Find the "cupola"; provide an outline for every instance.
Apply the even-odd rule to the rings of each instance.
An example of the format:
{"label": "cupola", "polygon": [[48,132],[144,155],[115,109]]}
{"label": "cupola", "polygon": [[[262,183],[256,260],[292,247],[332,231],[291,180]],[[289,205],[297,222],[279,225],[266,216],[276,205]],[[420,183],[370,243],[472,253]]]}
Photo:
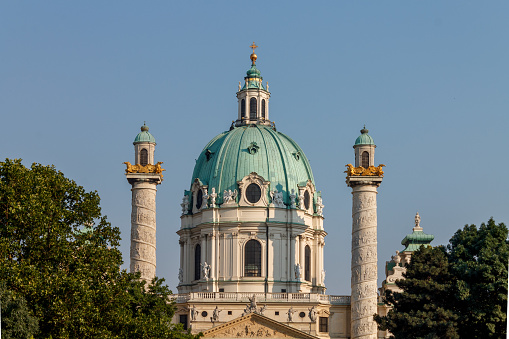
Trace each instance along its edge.
{"label": "cupola", "polygon": [[268,82],[265,88],[263,84],[263,78],[260,71],[256,66],[257,55],[255,54],[255,50],[257,47],[254,42],[250,47],[254,50],[250,56],[251,62],[251,67],[246,73],[243,86],[241,82],[239,83],[237,95],[238,101],[238,118],[234,126],[239,126],[249,124],[260,124],[269,125],[273,124],[269,120],[269,104],[270,92],[268,92]]}
{"label": "cupola", "polygon": [[145,124],[141,127],[141,131],[136,137],[133,143],[135,150],[135,164],[145,166],[148,164],[154,164],[154,155],[156,143],[155,139],[149,131],[149,127]]}
{"label": "cupola", "polygon": [[374,166],[374,157],[376,145],[375,145],[372,137],[368,134],[369,130],[365,126],[360,130],[361,134],[356,140],[353,147],[355,150],[355,167],[361,167],[367,168],[370,166]]}

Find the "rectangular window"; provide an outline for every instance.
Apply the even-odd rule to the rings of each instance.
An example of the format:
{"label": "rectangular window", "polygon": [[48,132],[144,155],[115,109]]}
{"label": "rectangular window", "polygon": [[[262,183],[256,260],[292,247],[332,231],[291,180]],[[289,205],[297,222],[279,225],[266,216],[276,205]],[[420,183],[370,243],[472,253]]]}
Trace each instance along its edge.
{"label": "rectangular window", "polygon": [[319,317],[319,332],[328,332],[328,317]]}
{"label": "rectangular window", "polygon": [[232,311],[228,311],[228,315],[232,315]]}
{"label": "rectangular window", "polygon": [[184,331],[185,330],[189,329],[188,328],[187,315],[180,315],[179,322],[179,323],[183,324]]}

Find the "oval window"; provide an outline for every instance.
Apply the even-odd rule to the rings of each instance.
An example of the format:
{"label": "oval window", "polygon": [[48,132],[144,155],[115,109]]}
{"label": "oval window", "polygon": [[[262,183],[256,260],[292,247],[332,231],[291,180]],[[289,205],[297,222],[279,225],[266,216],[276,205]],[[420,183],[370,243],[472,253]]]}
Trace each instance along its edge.
{"label": "oval window", "polygon": [[308,191],[306,190],[304,194],[304,205],[306,210],[308,210],[310,206],[310,195]]}
{"label": "oval window", "polygon": [[246,192],[246,199],[251,203],[256,203],[260,200],[261,196],[261,191],[260,186],[254,183],[252,183],[247,187]]}
{"label": "oval window", "polygon": [[201,208],[203,201],[203,193],[201,189],[200,189],[197,194],[196,203],[196,208],[199,209]]}

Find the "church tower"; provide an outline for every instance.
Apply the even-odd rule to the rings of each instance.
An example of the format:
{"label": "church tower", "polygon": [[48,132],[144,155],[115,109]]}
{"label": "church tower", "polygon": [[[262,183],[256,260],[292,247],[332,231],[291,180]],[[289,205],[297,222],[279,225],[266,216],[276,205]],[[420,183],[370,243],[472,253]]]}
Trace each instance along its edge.
{"label": "church tower", "polygon": [[149,129],[145,124],[141,127],[141,131],[136,137],[133,143],[135,152],[135,165],[127,161],[126,178],[132,186],[131,242],[130,257],[130,270],[132,273],[137,272],[141,272],[141,278],[149,282],[155,277],[156,267],[156,186],[162,183],[162,173],[161,162],[154,164],[154,153],[156,144],[155,139],[149,131]]}
{"label": "church tower", "polygon": [[352,216],[352,247],[351,270],[351,338],[362,338],[377,339],[377,326],[373,319],[373,314],[377,313],[377,204],[376,200],[378,188],[382,182],[383,174],[382,165],[374,168],[374,157],[375,145],[372,138],[368,134],[368,130],[364,127],[361,131],[361,135],[357,138],[354,146],[355,154],[355,167],[348,163],[346,183],[352,190],[353,199]]}

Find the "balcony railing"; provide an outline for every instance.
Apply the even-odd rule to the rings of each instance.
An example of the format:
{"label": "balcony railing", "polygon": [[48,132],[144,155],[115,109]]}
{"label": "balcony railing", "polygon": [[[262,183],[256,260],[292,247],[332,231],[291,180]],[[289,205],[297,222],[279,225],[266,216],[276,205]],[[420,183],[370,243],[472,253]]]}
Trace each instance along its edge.
{"label": "balcony railing", "polygon": [[255,294],[257,302],[317,302],[326,304],[341,305],[350,305],[350,296],[329,295],[309,293],[260,293],[228,292],[194,292],[174,295],[173,298],[177,303],[194,302],[206,302],[210,301],[233,302],[237,301],[242,302],[249,303],[249,299]]}

